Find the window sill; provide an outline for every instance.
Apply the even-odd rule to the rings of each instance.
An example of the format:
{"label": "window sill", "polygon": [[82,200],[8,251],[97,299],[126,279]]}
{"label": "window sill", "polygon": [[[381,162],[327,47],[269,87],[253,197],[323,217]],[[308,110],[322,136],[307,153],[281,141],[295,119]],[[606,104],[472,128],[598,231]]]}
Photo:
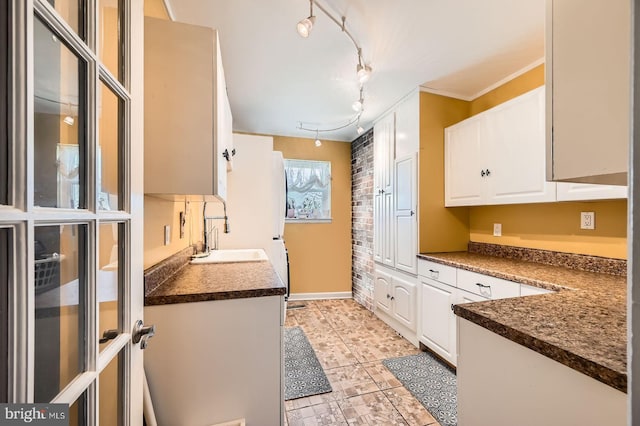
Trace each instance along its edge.
{"label": "window sill", "polygon": [[284,220],[286,224],[308,223],[332,223],[332,218],[319,219],[303,218],[298,219],[294,218],[288,218]]}

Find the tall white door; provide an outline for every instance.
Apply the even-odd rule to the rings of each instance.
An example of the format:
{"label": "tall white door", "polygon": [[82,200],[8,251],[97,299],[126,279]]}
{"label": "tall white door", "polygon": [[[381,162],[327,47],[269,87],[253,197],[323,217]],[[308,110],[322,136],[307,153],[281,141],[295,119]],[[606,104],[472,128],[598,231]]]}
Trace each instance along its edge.
{"label": "tall white door", "polygon": [[417,274],[417,251],[418,253],[417,241],[417,154],[412,154],[396,160],[395,167],[395,190],[396,198],[394,215],[396,236],[395,241],[395,264],[396,268],[413,274]]}
{"label": "tall white door", "polygon": [[[142,318],[143,302],[142,264],[143,136],[142,74],[143,8],[142,1],[122,2],[102,0],[86,3],[8,0],[0,5],[0,28],[9,28],[0,41],[0,85],[4,95],[0,100],[0,309],[3,316],[0,325],[0,403],[67,403],[71,425],[142,425],[142,344],[133,342],[134,326]],[[143,343],[150,336],[139,334]]]}

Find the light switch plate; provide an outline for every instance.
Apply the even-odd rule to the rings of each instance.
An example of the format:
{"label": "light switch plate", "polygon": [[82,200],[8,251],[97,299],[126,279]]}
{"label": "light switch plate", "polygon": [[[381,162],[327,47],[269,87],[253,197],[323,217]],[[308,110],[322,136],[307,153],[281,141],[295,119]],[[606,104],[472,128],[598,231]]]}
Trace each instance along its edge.
{"label": "light switch plate", "polygon": [[494,223],[493,228],[493,236],[502,236],[502,227],[501,223]]}
{"label": "light switch plate", "polygon": [[171,230],[170,225],[165,225],[164,228],[164,245],[166,246],[170,244],[171,236]]}
{"label": "light switch plate", "polygon": [[581,226],[580,224],[581,229],[592,230],[596,229],[595,228],[595,212],[581,212]]}

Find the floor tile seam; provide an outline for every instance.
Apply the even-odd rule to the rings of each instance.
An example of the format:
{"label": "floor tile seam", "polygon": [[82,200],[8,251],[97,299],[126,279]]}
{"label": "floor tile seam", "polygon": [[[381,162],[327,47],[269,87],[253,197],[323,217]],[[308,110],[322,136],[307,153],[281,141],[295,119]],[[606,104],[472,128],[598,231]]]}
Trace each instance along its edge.
{"label": "floor tile seam", "polygon": [[[407,424],[411,423],[409,419],[403,415],[401,411],[395,403],[390,399],[386,393],[386,391],[382,391],[389,400],[392,405],[400,415]],[[436,425],[437,421],[434,423],[429,423],[419,426],[429,426]],[[435,418],[432,413],[423,406],[430,416],[435,419]],[[421,404],[413,394],[411,394],[417,402]],[[395,388],[390,388],[386,390],[396,389],[397,387]],[[403,386],[398,386],[401,387],[405,387]]]}
{"label": "floor tile seam", "polygon": [[[388,403],[389,401],[390,406],[394,409],[406,424],[409,425],[409,423],[405,418],[400,411],[393,403],[388,397],[383,390],[376,390],[378,391],[367,392],[362,394],[356,395],[340,400],[341,401],[345,401],[352,398],[360,397],[366,395],[372,394],[377,392],[381,393],[385,400],[386,399]],[[367,407],[369,407],[368,404]]]}

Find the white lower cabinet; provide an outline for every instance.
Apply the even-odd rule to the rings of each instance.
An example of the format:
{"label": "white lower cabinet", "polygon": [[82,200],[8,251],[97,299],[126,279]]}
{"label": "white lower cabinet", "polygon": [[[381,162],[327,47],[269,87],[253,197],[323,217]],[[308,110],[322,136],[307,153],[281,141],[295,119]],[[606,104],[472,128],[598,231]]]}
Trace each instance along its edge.
{"label": "white lower cabinet", "polygon": [[244,417],[247,425],[279,426],[283,424],[284,407],[283,354],[283,295],[148,306],[144,308],[145,321],[156,325],[156,333],[144,355],[144,363],[157,420],[159,426],[190,425],[211,425]]}
{"label": "white lower cabinet", "polygon": [[423,343],[447,361],[455,365],[456,363],[456,325],[455,316],[452,311],[451,307],[455,304],[456,294],[456,288],[425,277],[420,277],[420,316],[419,341]]}
{"label": "white lower cabinet", "polygon": [[418,263],[419,278],[418,341],[453,365],[457,366],[457,319],[453,311],[453,306],[459,304],[548,293],[551,291],[489,276],[420,259]]}
{"label": "white lower cabinet", "polygon": [[374,313],[380,318],[413,344],[417,346],[418,344],[416,336],[417,322],[416,308],[416,296],[417,290],[416,277],[385,268],[378,265],[375,270],[374,285]]}

